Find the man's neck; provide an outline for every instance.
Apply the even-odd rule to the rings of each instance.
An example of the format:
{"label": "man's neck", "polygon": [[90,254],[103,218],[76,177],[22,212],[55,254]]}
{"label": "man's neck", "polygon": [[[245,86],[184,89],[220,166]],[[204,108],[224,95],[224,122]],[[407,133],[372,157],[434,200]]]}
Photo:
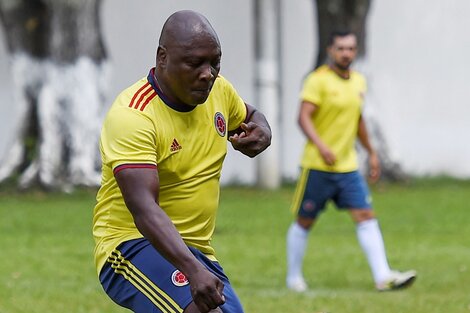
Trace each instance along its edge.
{"label": "man's neck", "polygon": [[177,99],[173,97],[169,96],[170,94],[167,90],[166,85],[162,84],[162,83],[158,78],[159,76],[157,72],[156,68],[152,71],[153,73],[153,78],[155,85],[158,90],[157,92],[164,103],[173,109],[180,112],[189,112],[193,110],[194,110],[195,106],[188,105],[181,102]]}
{"label": "man's neck", "polygon": [[335,64],[331,64],[329,67],[339,76],[343,79],[349,79],[350,77],[350,69],[344,69],[340,68],[336,65]]}

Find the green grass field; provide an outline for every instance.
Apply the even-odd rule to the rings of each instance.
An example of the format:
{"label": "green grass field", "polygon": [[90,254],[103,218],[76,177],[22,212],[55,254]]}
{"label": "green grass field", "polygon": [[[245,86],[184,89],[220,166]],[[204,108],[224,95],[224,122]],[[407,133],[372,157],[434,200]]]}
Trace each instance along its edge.
{"label": "green grass field", "polygon": [[[304,294],[295,294],[285,289],[285,233],[292,219],[288,209],[293,190],[290,185],[277,191],[264,191],[251,188],[234,187],[223,189],[214,243],[220,260],[244,304],[247,313],[314,313],[319,312],[342,313],[461,313],[470,311],[470,181],[458,181],[446,179],[416,181],[406,185],[381,185],[373,188],[374,203],[381,225],[391,266],[398,269],[415,268],[418,272],[418,279],[411,289],[380,294],[375,291],[367,264],[356,240],[354,228],[347,214],[338,212],[332,206],[328,209],[310,235],[304,273],[312,290]],[[95,191],[78,191],[71,194],[46,194],[39,192],[15,193],[0,190],[0,313],[38,312],[59,313],[67,312],[88,313],[127,312],[110,301],[101,289],[94,270],[92,256],[91,217]]]}

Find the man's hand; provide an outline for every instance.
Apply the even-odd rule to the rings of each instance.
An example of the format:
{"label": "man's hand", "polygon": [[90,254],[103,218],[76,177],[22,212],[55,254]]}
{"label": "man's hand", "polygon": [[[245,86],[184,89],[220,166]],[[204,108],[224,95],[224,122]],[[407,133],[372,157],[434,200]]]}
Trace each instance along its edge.
{"label": "man's hand", "polygon": [[225,303],[225,298],[223,294],[223,290],[224,286],[221,280],[216,277],[216,276],[206,269],[203,268],[191,274],[188,278],[190,284],[192,297],[195,304],[198,308],[201,313],[205,313],[217,308],[221,305]]}
{"label": "man's hand", "polygon": [[264,126],[261,126],[253,122],[246,123],[242,123],[239,127],[243,130],[239,134],[235,134],[229,137],[230,142],[231,142],[234,149],[237,150],[250,157],[254,157],[266,149],[271,143],[271,132],[269,128]]}
{"label": "man's hand", "polygon": [[334,153],[325,145],[320,145],[322,146],[318,146],[318,147],[320,154],[324,161],[328,166],[332,166],[335,165],[336,161],[336,157]]}

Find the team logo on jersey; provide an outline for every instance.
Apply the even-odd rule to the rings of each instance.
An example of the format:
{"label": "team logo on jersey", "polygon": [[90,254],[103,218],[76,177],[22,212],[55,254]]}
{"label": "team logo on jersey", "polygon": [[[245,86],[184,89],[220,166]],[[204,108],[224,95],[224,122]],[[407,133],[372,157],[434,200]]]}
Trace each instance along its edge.
{"label": "team logo on jersey", "polygon": [[214,117],[214,122],[216,130],[221,137],[224,137],[226,133],[226,122],[224,117],[221,112],[217,112]]}
{"label": "team logo on jersey", "polygon": [[178,151],[182,149],[182,147],[178,142],[176,139],[177,138],[174,138],[172,143],[170,147],[170,152],[173,153]]}
{"label": "team logo on jersey", "polygon": [[189,282],[184,274],[178,270],[175,270],[172,274],[171,278],[172,282],[174,285],[179,287],[184,286],[189,284]]}
{"label": "team logo on jersey", "polygon": [[314,211],[315,207],[315,205],[314,201],[310,200],[305,200],[302,205],[302,206],[304,210],[304,211],[309,212],[310,212]]}

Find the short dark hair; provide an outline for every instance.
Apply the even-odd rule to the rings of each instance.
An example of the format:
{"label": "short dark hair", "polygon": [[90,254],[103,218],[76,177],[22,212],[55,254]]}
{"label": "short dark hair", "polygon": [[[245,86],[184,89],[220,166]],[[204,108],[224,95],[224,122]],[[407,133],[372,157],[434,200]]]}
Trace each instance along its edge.
{"label": "short dark hair", "polygon": [[336,37],[345,37],[349,35],[355,35],[355,33],[350,30],[335,30],[331,32],[328,38],[327,45],[328,47],[332,45],[333,45],[334,41]]}

